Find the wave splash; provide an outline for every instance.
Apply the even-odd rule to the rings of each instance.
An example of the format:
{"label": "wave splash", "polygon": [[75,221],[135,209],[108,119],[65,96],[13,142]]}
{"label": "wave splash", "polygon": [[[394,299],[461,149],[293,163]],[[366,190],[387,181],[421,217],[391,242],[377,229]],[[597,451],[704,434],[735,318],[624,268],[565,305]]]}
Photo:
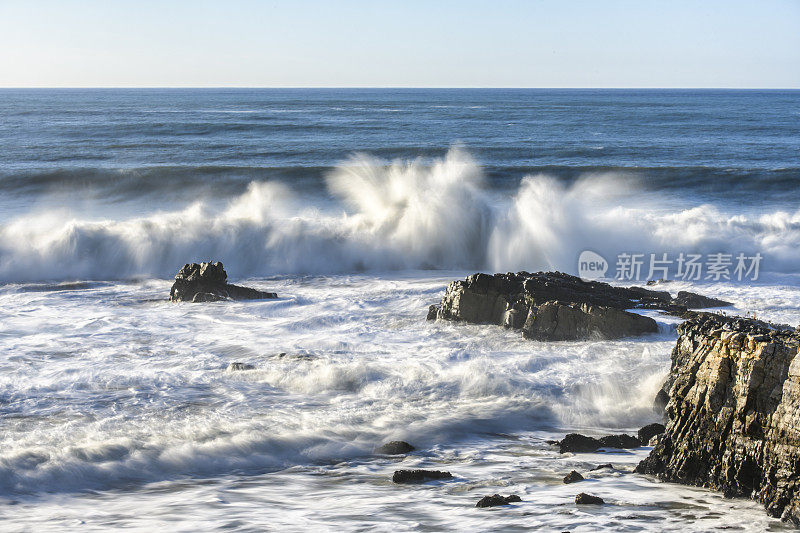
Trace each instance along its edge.
{"label": "wave splash", "polygon": [[26,214],[0,227],[0,280],[7,282],[79,279],[122,279],[138,277],[171,277],[184,262],[213,258],[224,261],[238,277],[289,274],[311,274],[418,269],[558,270],[575,273],[579,253],[588,248],[612,260],[619,252],[655,253],[762,253],[765,271],[795,272],[800,264],[800,212],[781,211],[761,216],[728,215],[712,204],[683,210],[666,208],[639,190],[631,178],[612,173],[587,175],[569,185],[546,175],[525,176],[514,195],[502,197],[486,188],[482,169],[465,150],[453,147],[444,157],[428,165],[420,161],[384,163],[368,156],[354,156],[325,178],[333,202],[329,205],[311,205],[287,186],[273,182],[252,182],[246,192],[221,210],[200,201],[182,210],[119,220],[87,220],[68,210]]}

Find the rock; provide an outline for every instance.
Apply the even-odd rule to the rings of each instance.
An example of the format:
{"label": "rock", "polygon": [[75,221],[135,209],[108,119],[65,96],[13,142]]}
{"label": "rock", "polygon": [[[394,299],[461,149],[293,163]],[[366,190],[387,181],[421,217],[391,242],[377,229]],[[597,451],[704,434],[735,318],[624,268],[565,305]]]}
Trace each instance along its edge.
{"label": "rock", "polygon": [[608,463],[604,464],[602,464],[595,467],[590,470],[591,471],[595,471],[605,469],[609,469],[613,470],[614,468],[612,464]]}
{"label": "rock", "polygon": [[587,453],[596,451],[602,448],[617,448],[624,449],[637,448],[642,446],[638,438],[626,434],[606,436],[599,438],[590,437],[575,433],[566,435],[564,439],[559,442],[559,447],[560,453],[565,453],[569,452],[576,453]]}
{"label": "rock", "polygon": [[507,505],[514,502],[522,502],[521,498],[517,495],[513,494],[506,497],[502,496],[498,494],[495,494],[491,496],[486,496],[482,498],[476,503],[476,507],[481,508],[499,506]]}
{"label": "rock", "polygon": [[728,307],[732,305],[730,302],[704,296],[694,293],[686,291],[679,291],[676,298],[672,301],[676,304],[692,309],[699,309],[717,307]]}
{"label": "rock", "polygon": [[261,291],[251,288],[239,286],[227,283],[227,275],[221,262],[206,262],[186,264],[175,277],[175,281],[171,289],[170,296],[170,301],[199,302],[209,302],[225,300],[241,300],[278,298],[275,293]]}
{"label": "rock", "polygon": [[559,453],[584,453],[593,452],[599,449],[601,446],[599,439],[594,438],[575,433],[572,433],[565,436],[563,440],[559,442]]}
{"label": "rock", "polygon": [[658,331],[653,319],[625,311],[632,308],[645,309],[657,309],[680,316],[687,312],[687,308],[677,303],[668,292],[651,290],[640,287],[616,287],[598,281],[585,281],[577,277],[557,272],[541,272],[535,273],[520,272],[494,275],[479,273],[449,284],[439,305],[429,307],[427,319],[443,319],[480,324],[493,324],[524,331],[527,338],[546,340],[566,340],[595,337],[616,338]]}
{"label": "rock", "polygon": [[651,318],[610,307],[581,304],[562,304],[558,302],[547,302],[530,311],[522,329],[524,337],[537,340],[552,341],[574,340],[591,338],[606,339],[614,339],[658,332],[657,323]]}
{"label": "rock", "polygon": [[376,449],[376,453],[386,455],[399,455],[408,453],[415,450],[415,447],[408,443],[403,441],[392,441],[382,445]]}
{"label": "rock", "polygon": [[658,423],[653,423],[639,429],[638,434],[638,438],[642,445],[648,445],[652,438],[664,432],[665,430],[665,425]]}
{"label": "rock", "polygon": [[563,482],[566,484],[582,481],[585,479],[579,472],[573,470],[563,478]]}
{"label": "rock", "polygon": [[230,371],[240,371],[251,370],[255,369],[255,366],[251,364],[239,362],[233,362],[228,365],[227,370]]}
{"label": "rock", "polygon": [[395,483],[419,483],[434,480],[452,479],[452,473],[445,471],[440,471],[416,469],[414,470],[398,470],[394,472],[392,480]]}
{"label": "rock", "polygon": [[584,493],[579,493],[575,498],[575,503],[581,505],[600,505],[605,503],[602,498]]}
{"label": "rock", "polygon": [[664,387],[668,396],[666,429],[648,457],[637,466],[636,472],[654,475],[663,480],[713,488],[733,497],[750,497],[763,504],[770,514],[800,525],[800,360],[800,335],[793,328],[768,324],[759,320],[700,314],[678,326],[679,338],[673,351],[670,374]]}
{"label": "rock", "polygon": [[601,447],[606,448],[628,449],[637,448],[642,445],[638,438],[625,434],[618,435],[611,435],[600,438]]}

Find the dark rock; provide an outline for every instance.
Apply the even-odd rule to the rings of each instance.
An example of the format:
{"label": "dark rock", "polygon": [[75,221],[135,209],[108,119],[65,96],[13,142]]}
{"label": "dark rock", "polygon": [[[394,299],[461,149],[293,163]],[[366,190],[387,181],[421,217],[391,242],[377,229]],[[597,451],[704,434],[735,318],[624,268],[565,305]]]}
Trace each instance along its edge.
{"label": "dark rock", "polygon": [[610,307],[581,304],[562,304],[558,302],[546,302],[529,312],[522,329],[524,337],[532,339],[547,341],[560,341],[592,338],[605,339],[614,339],[658,332],[657,323],[651,318]]}
{"label": "dark rock", "polygon": [[600,505],[605,503],[602,498],[584,493],[579,493],[575,498],[575,503],[581,505]]}
{"label": "dark rock", "polygon": [[414,470],[398,470],[394,472],[392,479],[394,483],[419,483],[434,480],[452,479],[452,473],[445,471],[439,471],[416,469]]}
{"label": "dark rock", "polygon": [[502,496],[498,494],[495,494],[491,496],[486,496],[482,498],[477,502],[476,507],[481,508],[499,506],[507,505],[514,502],[522,502],[521,498],[517,495],[513,494],[506,497]]}
{"label": "dark rock", "polygon": [[387,443],[386,443],[376,449],[376,453],[386,455],[399,455],[408,453],[416,449],[415,447],[408,443],[403,441],[392,441]]}
{"label": "dark rock", "polygon": [[585,281],[577,277],[557,272],[542,272],[534,273],[520,272],[490,275],[479,273],[449,284],[440,304],[429,308],[427,319],[445,319],[473,323],[494,324],[515,329],[522,329],[528,338],[546,340],[566,340],[595,337],[616,338],[658,331],[653,319],[625,311],[633,308],[644,309],[656,309],[680,316],[687,312],[687,308],[679,304],[667,291],[656,291],[638,287],[616,287],[598,281]]}
{"label": "dark rock", "polygon": [[647,445],[654,436],[661,434],[665,431],[665,425],[658,423],[653,423],[639,429],[638,434],[639,441],[645,446]]}
{"label": "dark rock", "polygon": [[593,452],[599,449],[601,446],[599,439],[594,438],[575,433],[565,435],[565,438],[558,443],[560,453],[584,453]]}
{"label": "dark rock", "polygon": [[641,446],[640,441],[635,437],[626,434],[606,436],[599,438],[590,437],[575,433],[566,435],[559,445],[560,453],[565,453],[569,452],[576,453],[587,453],[596,451],[602,448],[619,448],[623,449],[636,448]]}
{"label": "dark rock", "polygon": [[668,393],[666,429],[648,457],[637,466],[636,472],[654,475],[664,480],[714,488],[731,497],[750,497],[764,504],[769,514],[800,524],[800,356],[800,335],[792,328],[750,319],[707,314],[698,314],[678,327],[679,338],[672,353],[672,367],[664,388]]}
{"label": "dark rock", "polygon": [[604,464],[602,464],[595,467],[590,470],[591,471],[595,471],[603,469],[609,469],[613,470],[614,468],[612,464],[608,463]]}
{"label": "dark rock", "polygon": [[579,472],[573,470],[563,478],[563,482],[566,484],[582,481],[585,479]]}
{"label": "dark rock", "polygon": [[692,309],[699,309],[717,307],[728,307],[732,305],[730,302],[704,296],[694,293],[686,291],[679,291],[676,298],[672,301],[676,304]]}
{"label": "dark rock", "polygon": [[185,264],[176,276],[170,294],[170,301],[199,302],[209,302],[225,300],[241,300],[278,298],[275,293],[261,291],[251,288],[239,286],[227,283],[227,275],[221,262],[206,262],[199,263]]}
{"label": "dark rock", "polygon": [[239,362],[233,362],[228,365],[227,370],[230,371],[240,371],[251,370],[255,369],[255,365]]}
{"label": "dark rock", "polygon": [[611,435],[600,438],[601,447],[606,448],[631,449],[640,447],[641,443],[638,438],[625,434],[618,435]]}

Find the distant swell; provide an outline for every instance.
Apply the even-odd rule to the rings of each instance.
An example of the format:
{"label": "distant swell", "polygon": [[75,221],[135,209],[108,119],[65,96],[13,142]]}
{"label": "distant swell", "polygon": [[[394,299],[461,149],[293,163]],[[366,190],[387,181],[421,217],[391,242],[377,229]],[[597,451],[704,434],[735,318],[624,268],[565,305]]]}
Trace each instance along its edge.
{"label": "distant swell", "polygon": [[635,176],[613,172],[596,172],[567,182],[545,174],[527,175],[510,195],[486,189],[484,172],[464,150],[453,149],[443,158],[430,165],[417,161],[386,164],[366,156],[353,157],[326,176],[327,187],[336,204],[312,205],[303,194],[275,181],[252,181],[243,193],[221,210],[201,201],[183,210],[121,220],[83,220],[78,211],[31,213],[0,226],[0,280],[8,282],[79,279],[119,279],[144,276],[170,277],[183,262],[214,258],[225,262],[235,277],[413,269],[487,269],[492,271],[554,269],[575,272],[578,253],[589,248],[612,260],[620,252],[660,253],[665,252],[760,252],[765,256],[763,268],[777,272],[794,272],[800,265],[800,212],[779,211],[763,216],[727,215],[711,204],[684,209],[661,205],[645,192]]}

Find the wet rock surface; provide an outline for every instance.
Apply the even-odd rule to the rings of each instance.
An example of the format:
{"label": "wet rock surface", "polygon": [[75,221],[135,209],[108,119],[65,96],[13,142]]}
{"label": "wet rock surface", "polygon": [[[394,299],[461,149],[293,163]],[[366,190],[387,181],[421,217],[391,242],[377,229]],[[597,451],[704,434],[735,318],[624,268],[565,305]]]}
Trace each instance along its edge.
{"label": "wet rock surface", "polygon": [[605,503],[603,499],[599,497],[585,493],[579,493],[575,498],[575,503],[581,505],[601,505]]}
{"label": "wet rock surface", "polygon": [[171,289],[170,296],[170,301],[195,302],[210,302],[226,300],[248,300],[277,298],[276,293],[266,292],[251,288],[239,286],[227,283],[227,274],[221,262],[205,262],[203,263],[193,263],[184,265],[175,277],[175,281]]}
{"label": "wet rock surface", "polygon": [[643,427],[638,431],[637,435],[640,442],[644,445],[648,445],[652,438],[663,433],[665,430],[665,425],[658,423],[654,423]]}
{"label": "wet rock surface", "polygon": [[255,369],[255,366],[251,364],[240,362],[233,362],[228,365],[227,370],[232,372],[233,371],[240,371],[251,370]]}
{"label": "wet rock surface", "polygon": [[563,478],[563,482],[566,484],[582,481],[585,479],[579,472],[573,470]]}
{"label": "wet rock surface", "polygon": [[498,494],[495,494],[491,496],[486,496],[482,498],[476,503],[476,507],[482,508],[507,505],[511,503],[523,501],[519,496],[514,494],[507,496],[502,496]]}
{"label": "wet rock surface", "polygon": [[[542,272],[534,273],[521,272],[493,275],[479,273],[449,284],[440,304],[429,307],[427,319],[443,319],[482,324],[494,324],[522,330],[525,337],[538,340],[572,340],[590,338],[613,339],[657,332],[657,324],[651,318],[632,313],[628,309],[655,309],[680,315],[687,312],[687,306],[679,302],[703,303],[703,296],[683,292],[681,299],[673,298],[669,292],[652,290],[639,287],[617,287],[597,281],[585,281],[577,277],[557,272]],[[728,302],[713,301],[715,307]]]}
{"label": "wet rock surface", "polygon": [[452,473],[445,471],[415,469],[413,470],[398,470],[394,472],[392,480],[395,483],[420,483],[433,480],[439,480],[452,479]]}
{"label": "wet rock surface", "polygon": [[598,450],[602,448],[611,448],[626,449],[637,448],[642,445],[638,438],[625,434],[605,436],[598,438],[573,433],[565,436],[565,438],[558,443],[560,453],[590,453]]}
{"label": "wet rock surface", "polygon": [[410,452],[415,450],[415,447],[404,441],[391,441],[379,446],[374,452],[378,454],[389,455],[398,455],[410,453]]}
{"label": "wet rock surface", "polygon": [[671,371],[662,391],[667,397],[665,429],[652,453],[635,468],[638,473],[652,474],[664,480],[712,488],[734,497],[750,497],[764,504],[769,514],[800,524],[800,360],[797,356],[800,336],[793,328],[772,325],[757,320],[701,314],[678,326],[679,338],[673,351]]}

